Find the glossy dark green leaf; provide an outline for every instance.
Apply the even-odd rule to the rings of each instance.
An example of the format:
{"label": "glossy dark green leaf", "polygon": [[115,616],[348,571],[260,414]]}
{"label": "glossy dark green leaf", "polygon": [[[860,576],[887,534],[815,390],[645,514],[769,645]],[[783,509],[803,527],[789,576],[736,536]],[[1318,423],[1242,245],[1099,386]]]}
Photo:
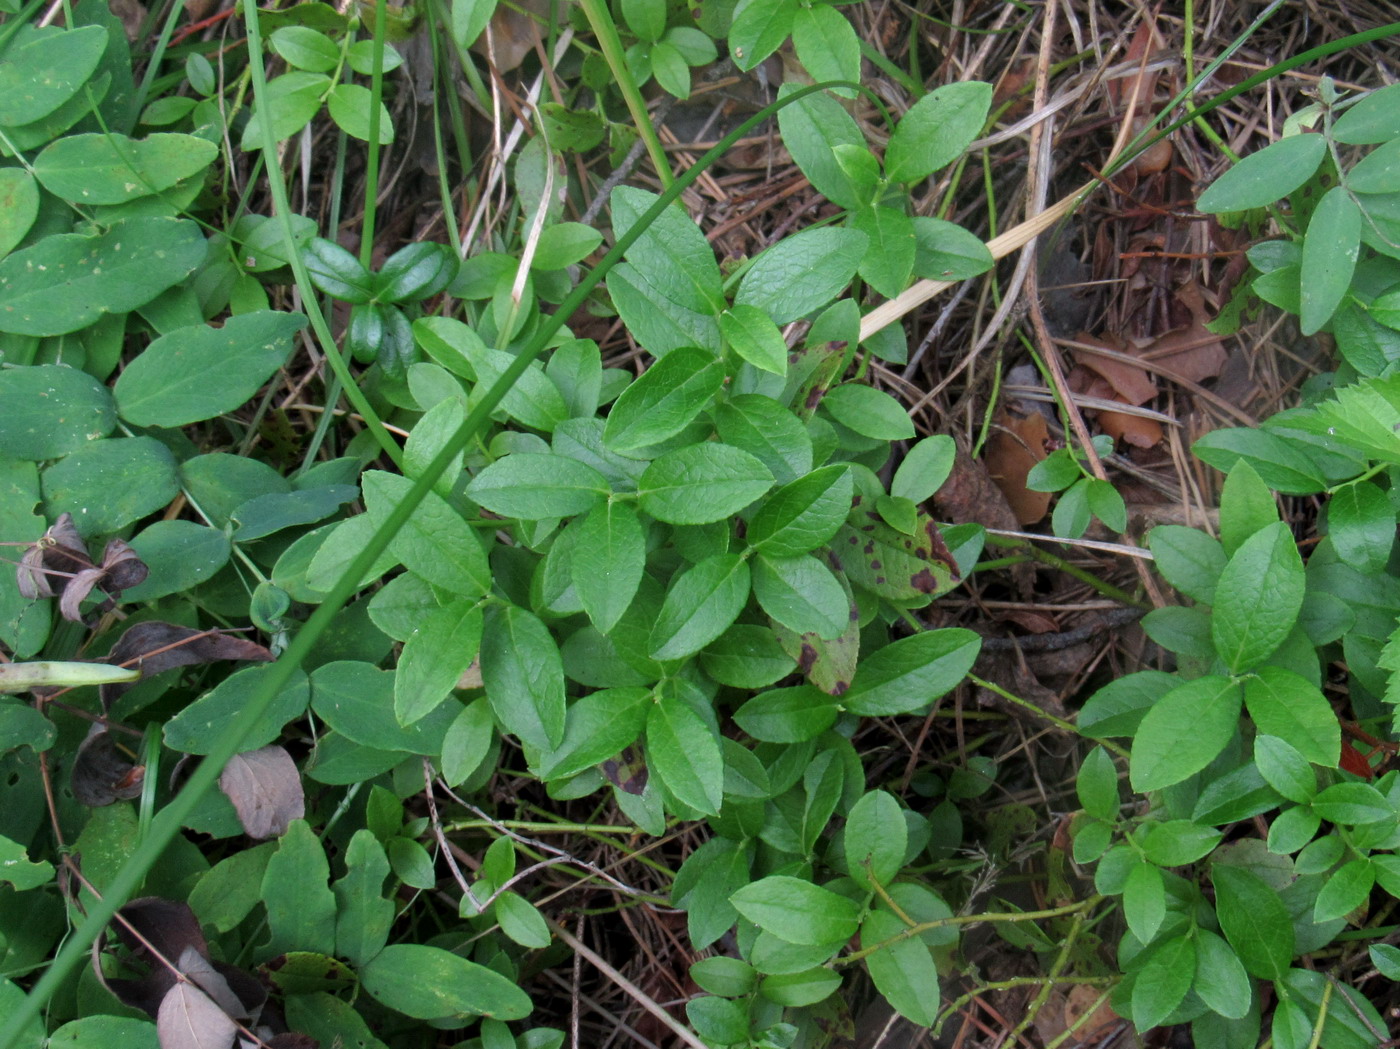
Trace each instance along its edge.
{"label": "glossy dark green leaf", "polygon": [[379,300],[390,302],[418,302],[438,294],[445,290],[456,275],[459,262],[453,250],[445,245],[430,242],[418,241],[405,246],[387,259],[376,276]]}
{"label": "glossy dark green leaf", "polygon": [[530,746],[540,750],[548,750],[559,746],[563,739],[565,723],[564,679],[558,648],[547,627],[532,613],[512,605],[492,605],[487,609],[481,647],[481,673],[492,708],[503,727]]}
{"label": "glossy dark green leaf", "polygon": [[1162,788],[1181,781],[1201,770],[1223,750],[1237,729],[1242,701],[1239,685],[1225,677],[1209,675],[1176,686],[1160,698],[1142,719],[1135,737],[1130,766],[1130,777],[1134,790],[1141,793]]}
{"label": "glossy dark green leaf", "polygon": [[649,465],[639,481],[641,510],[658,519],[673,524],[705,524],[732,516],[766,493],[773,485],[772,473],[755,457],[737,448],[714,442],[705,442],[665,454]]}
{"label": "glossy dark green leaf", "polygon": [[981,639],[971,631],[958,627],[929,631],[896,641],[862,659],[849,690],[840,699],[848,711],[869,716],[882,716],[918,710],[956,686],[970,669],[980,649]]}
{"label": "glossy dark green leaf", "polygon": [[1274,652],[1292,630],[1301,607],[1305,586],[1303,565],[1291,532],[1280,522],[1260,530],[1243,543],[1231,558],[1219,578],[1212,630],[1216,650],[1232,671],[1238,672],[1252,668]]}
{"label": "glossy dark green leaf", "polygon": [[261,311],[228,318],[219,329],[207,325],[179,329],[155,340],[124,369],[113,389],[122,417],[137,425],[174,427],[208,419],[245,404],[290,355],[293,337],[307,324],[302,314]]}
{"label": "glossy dark green leaf", "polygon": [[677,800],[702,813],[716,815],[723,798],[723,764],[720,746],[713,732],[685,702],[669,692],[662,692],[648,713],[646,725],[646,751],[651,772],[660,778]]}
{"label": "glossy dark green leaf", "polygon": [[624,391],[610,410],[604,432],[604,441],[610,448],[625,453],[659,443],[679,433],[708,406],[725,381],[724,362],[711,352],[696,347],[686,347],[671,351],[653,365]]}

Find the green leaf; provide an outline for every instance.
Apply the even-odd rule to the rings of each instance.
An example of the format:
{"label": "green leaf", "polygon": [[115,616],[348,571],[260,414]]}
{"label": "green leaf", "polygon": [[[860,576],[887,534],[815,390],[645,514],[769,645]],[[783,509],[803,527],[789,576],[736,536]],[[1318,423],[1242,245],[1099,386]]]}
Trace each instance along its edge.
{"label": "green leaf", "polygon": [[[269,672],[266,666],[253,666],[235,672],[165,723],[164,739],[167,746],[187,754],[207,754],[216,744],[221,733],[234,720],[260,688]],[[307,676],[298,670],[275,695],[271,704],[239,744],[244,751],[257,749],[276,740],[285,725],[303,714],[311,701]]]}
{"label": "green leaf", "polygon": [[1217,583],[1217,600],[1212,619],[1212,635],[1217,652],[1234,673],[1252,669],[1277,650],[1296,624],[1305,589],[1304,568],[1294,540],[1285,523],[1279,522],[1259,531],[1245,541],[1230,559]]}
{"label": "green leaf", "polygon": [[[1227,428],[1212,431],[1192,444],[1192,451],[1206,463],[1225,472],[1232,472],[1237,463],[1242,461],[1253,468],[1266,486],[1285,494],[1308,495],[1324,490],[1328,485],[1314,459],[1301,450],[1298,444],[1263,430],[1248,428]],[[1226,548],[1229,553],[1232,546],[1227,540]]]}
{"label": "green leaf", "polygon": [[1375,944],[1369,947],[1369,955],[1372,963],[1382,975],[1393,981],[1400,981],[1400,948],[1387,944]]}
{"label": "green leaf", "polygon": [[992,99],[992,86],[975,80],[946,84],[925,95],[903,116],[891,137],[885,159],[886,174],[894,182],[911,182],[922,179],[950,163],[962,154],[981,131],[987,119]]}
{"label": "green leaf", "polygon": [[1358,858],[1345,863],[1325,880],[1317,894],[1313,914],[1313,922],[1321,923],[1343,918],[1365,903],[1375,883],[1375,869],[1368,858]]}
{"label": "green leaf", "polygon": [[[796,163],[816,190],[840,207],[852,210],[870,202],[870,194],[843,167],[838,159],[843,149],[861,152],[874,162],[860,129],[852,117],[835,98],[820,92],[808,95],[785,106],[777,115],[782,139]],[[780,101],[799,89],[797,84],[785,83],[777,92]]]}
{"label": "green leaf", "polygon": [[1241,458],[1230,469],[1222,488],[1220,514],[1220,528],[1221,544],[1227,556],[1235,553],[1243,542],[1262,528],[1280,519],[1273,495],[1247,460]]}
{"label": "green leaf", "polygon": [[1233,1019],[1239,1019],[1248,1013],[1252,1000],[1252,989],[1249,977],[1235,952],[1221,937],[1210,931],[1198,927],[1194,933],[1196,944],[1196,964],[1192,988],[1211,1009],[1222,1016]]}
{"label": "green leaf", "polygon": [[262,127],[266,115],[270,113],[272,134],[275,141],[281,142],[302,130],[318,112],[328,92],[332,91],[333,83],[327,75],[305,72],[290,72],[269,81],[262,105],[256,106],[240,140],[240,147],[247,152],[262,148]]}
{"label": "green leaf", "polygon": [[459,262],[453,250],[445,245],[429,242],[413,242],[397,251],[385,261],[376,277],[379,287],[378,297],[381,301],[402,302],[418,302],[439,294],[449,286],[457,274]]}
{"label": "green leaf", "polygon": [[531,265],[534,270],[550,272],[565,269],[580,262],[598,248],[603,238],[602,232],[582,223],[572,222],[561,222],[546,227],[541,233]]}
{"label": "green leaf", "polygon": [[[678,205],[664,210],[627,251],[625,257],[638,272],[658,281],[669,299],[685,309],[701,314],[716,315],[725,307],[722,280],[712,247],[698,227]],[[611,198],[614,234],[620,238],[640,221],[641,215],[658,200],[656,195],[633,187],[619,186]]]}
{"label": "green leaf", "polygon": [[1161,867],[1183,866],[1199,859],[1209,853],[1221,839],[1223,833],[1213,828],[1199,825],[1189,820],[1169,820],[1165,822],[1151,824],[1142,841],[1143,854],[1147,860]]}
{"label": "green leaf", "polygon": [[710,945],[734,924],[738,914],[729,898],[732,893],[749,882],[749,871],[754,849],[752,842],[744,844],[722,837],[714,837],[700,845],[681,866],[673,884],[672,897],[676,905],[686,910],[691,940],[698,950]]}
{"label": "green leaf", "polygon": [[665,454],[651,463],[640,477],[640,509],[657,519],[672,524],[704,524],[733,516],[767,492],[773,485],[773,475],[757,458],[737,448],[714,442],[705,442]]}
{"label": "green leaf", "polygon": [[815,946],[838,945],[848,940],[857,930],[859,907],[848,898],[799,878],[781,875],[773,875],[752,882],[731,895],[730,900],[739,913],[762,929],[790,944]]}
{"label": "green leaf", "polygon": [[914,274],[923,278],[944,281],[959,281],[978,276],[990,269],[994,263],[991,253],[983,241],[965,229],[945,220],[926,216],[914,216],[913,221],[916,243]]}
{"label": "green leaf", "polygon": [[1312,799],[1311,807],[1319,816],[1331,822],[1347,825],[1361,825],[1392,820],[1395,816],[1395,810],[1386,797],[1369,784],[1356,782],[1342,782],[1325,788]]}
{"label": "green leaf", "polygon": [[753,306],[763,311],[777,324],[785,324],[798,319],[829,303],[849,284],[866,252],[868,240],[865,234],[851,229],[829,227],[803,231],[784,238],[762,252],[743,274],[735,300],[736,304]]}
{"label": "green leaf", "polygon": [[[457,511],[438,495],[430,491],[391,542],[389,549],[406,567],[438,586],[465,597],[481,597],[491,587],[491,573],[485,552],[470,526]],[[394,505],[403,499],[413,484],[408,479],[381,471],[366,471],[360,478],[368,515],[374,528],[382,527]]]}
{"label": "green leaf", "polygon": [[0,259],[20,244],[33,225],[38,216],[40,203],[40,194],[36,180],[28,171],[14,167],[0,169]]}
{"label": "green leaf", "polygon": [[205,260],[207,246],[197,224],[187,220],[156,217],[130,219],[97,236],[78,234],[53,234],[0,260],[0,331],[41,336],[65,334],[87,327],[108,313],[125,313],[144,305],[183,279]]}
{"label": "green leaf", "polygon": [[1172,525],[1154,527],[1148,534],[1148,545],[1153,555],[1156,568],[1170,584],[1183,594],[1205,605],[1214,605],[1217,582],[1227,563],[1228,559],[1219,541],[1196,529]]}
{"label": "green leaf", "polygon": [[465,1019],[479,1014],[503,1020],[522,1019],[532,1011],[531,999],[516,983],[495,971],[440,948],[424,945],[403,943],[390,945],[360,969],[360,976],[363,989],[382,1004],[407,1016],[428,1020]]}
{"label": "green leaf", "polygon": [[709,1044],[721,1045],[742,1044],[748,1041],[749,1027],[748,1009],[742,1003],[711,996],[705,996],[692,999],[686,1003],[686,1018],[697,1034]]}
{"label": "green leaf", "polygon": [[1303,335],[1313,335],[1328,322],[1348,291],[1359,253],[1362,219],[1360,210],[1349,190],[1341,186],[1335,186],[1326,192],[1316,206],[1308,227],[1308,233],[1303,244],[1299,325]]}
{"label": "green leaf", "polygon": [[717,407],[713,414],[717,431],[721,441],[745,451],[759,459],[782,484],[788,484],[811,471],[813,459],[812,441],[803,425],[792,412],[768,397],[754,394],[742,394]]}
{"label": "green leaf", "polygon": [[358,966],[364,965],[382,950],[386,943],[397,911],[394,901],[383,897],[383,882],[390,872],[390,864],[383,847],[371,831],[362,827],[351,838],[345,853],[346,873],[331,886],[337,901],[335,932],[335,953]]}
{"label": "green leaf", "polygon": [[85,536],[110,535],[168,504],[180,490],[174,458],[167,447],[149,436],[94,441],[47,468],[42,475],[45,514],[52,520],[65,512],[71,513],[79,533]]}
{"label": "green leaf", "polygon": [[1382,571],[1389,558],[1395,541],[1396,511],[1385,493],[1374,483],[1364,481],[1341,488],[1332,495],[1327,507],[1328,533],[1341,560],[1368,574]]}
{"label": "green leaf", "polygon": [[57,737],[57,730],[51,721],[32,706],[11,697],[0,697],[0,755],[22,746],[28,746],[38,753],[52,746]]}
{"label": "green leaf", "polygon": [[866,956],[865,964],[875,986],[894,1008],[909,1021],[923,1027],[933,1026],[937,1022],[940,998],[933,990],[939,987],[938,973],[928,947],[917,937],[901,937],[908,927],[894,913],[876,908],[866,916],[860,927],[861,950],[879,949]]}
{"label": "green leaf", "polygon": [[56,459],[109,435],[116,426],[116,410],[110,394],[102,384],[82,370],[59,365],[41,365],[0,370],[0,453],[15,459],[34,461]]}
{"label": "green leaf", "polygon": [[746,72],[752,69],[775,51],[790,35],[798,6],[795,0],[741,0],[735,8],[728,39],[731,54],[737,67]]}
{"label": "green leaf", "polygon": [[766,555],[781,558],[797,557],[830,542],[850,512],[853,483],[850,468],[845,464],[834,464],[806,475],[774,492],[756,511],[747,530],[748,544]]}
{"label": "green leaf", "polygon": [[750,589],[751,575],[747,561],[737,554],[717,554],[703,560],[678,576],[669,589],[651,634],[650,657],[661,661],[681,659],[694,654],[720,636],[734,621],[746,603]]}
{"label": "green leaf", "polygon": [[1197,200],[1197,210],[1206,213],[1231,212],[1263,207],[1290,194],[1304,184],[1314,173],[1326,154],[1326,140],[1322,135],[1300,134],[1283,139],[1242,159],[1213,183]]}
{"label": "green leaf", "polygon": [[612,449],[625,453],[658,444],[679,433],[707,407],[722,387],[725,377],[724,363],[716,355],[698,347],[685,347],[672,351],[656,362],[623,392],[611,409],[604,430],[604,441]]}
{"label": "green leaf", "polygon": [[54,867],[46,861],[32,861],[22,845],[0,834],[0,882],[8,882],[16,892],[35,888],[51,880],[54,875]]}
{"label": "green leaf", "polygon": [[980,637],[971,631],[959,627],[929,631],[896,641],[862,659],[850,688],[841,697],[842,705],[851,712],[868,716],[885,716],[919,710],[957,685],[971,668],[980,650]]}
{"label": "green leaf", "polygon": [[269,860],[262,881],[262,898],[266,908],[270,938],[264,949],[272,956],[290,951],[306,951],[329,955],[334,953],[337,901],[329,886],[329,865],[322,844],[304,819],[294,819],[280,839],[277,850]]}
{"label": "green leaf", "polygon": [[1400,135],[1400,121],[1397,117],[1396,103],[1400,101],[1400,91],[1385,87],[1369,92],[1341,115],[1332,129],[1337,141],[1348,144],[1370,144],[1387,142]]}
{"label": "green leaf", "polygon": [[[815,4],[807,7],[799,7],[793,20],[791,33],[797,57],[814,82],[841,80],[859,83],[861,57],[859,40],[849,20],[833,7],[825,4]],[[840,88],[832,92],[845,97],[855,98],[855,88]]]}
{"label": "green leaf", "polygon": [[822,406],[839,422],[861,435],[883,441],[905,440],[914,438],[915,429],[908,413],[898,400],[889,394],[861,384],[849,383],[830,390],[822,400]]}
{"label": "green leaf", "polygon": [[505,517],[535,520],[589,513],[610,491],[607,480],[590,466],[571,458],[550,453],[517,452],[503,457],[485,468],[467,485],[466,494],[488,510]]}
{"label": "green leaf", "polygon": [[894,796],[884,791],[877,790],[866,793],[853,805],[848,815],[844,835],[844,848],[847,867],[854,879],[863,886],[868,886],[871,879],[882,886],[888,885],[902,867],[907,845],[907,827],[903,811]]}
{"label": "green leaf", "polygon": [[423,617],[403,647],[394,679],[394,714],[400,725],[411,725],[429,714],[448,698],[463,674],[471,665],[479,652],[483,626],[482,614],[474,599],[458,598]]}
{"label": "green leaf", "polygon": [[209,419],[245,404],[288,358],[294,336],[307,324],[302,314],[261,311],[229,317],[219,329],[203,325],[179,329],[155,340],[124,369],[113,388],[118,407],[125,420],[143,426],[175,427]]}
{"label": "green leaf", "polygon": [[559,747],[541,756],[539,771],[544,779],[564,779],[578,774],[611,758],[636,741],[644,726],[649,709],[653,704],[650,690],[638,687],[600,689],[591,692],[569,705],[566,716],[564,735]]}
{"label": "green leaf", "polygon": [[1305,761],[1331,768],[1337,767],[1340,751],[1340,725],[1330,705],[1318,688],[1294,672],[1279,667],[1263,666],[1245,684],[1244,700],[1250,715],[1260,732],[1282,739],[1298,751]]}
{"label": "green leaf", "polygon": [[484,30],[497,6],[497,0],[452,0],[451,9],[451,31],[454,42],[464,51],[475,43]]}
{"label": "green leaf", "polygon": [[1209,675],[1176,686],[1160,698],[1143,718],[1135,736],[1130,765],[1130,780],[1134,790],[1143,793],[1178,783],[1204,768],[1223,750],[1237,729],[1242,700],[1238,685],[1228,678]]}
{"label": "green leaf", "polygon": [[1118,786],[1118,773],[1111,757],[1103,747],[1095,747],[1082,762],[1076,778],[1076,792],[1081,805],[1086,812],[1099,819],[1110,822],[1116,821],[1119,814],[1120,800]]}
{"label": "green leaf", "polygon": [[89,25],[62,31],[54,28],[37,29],[21,25],[5,49],[0,64],[0,126],[11,128],[34,123],[47,116],[76,95],[98,68],[109,39],[105,26]]}
{"label": "green leaf", "polygon": [[526,744],[539,750],[555,749],[562,742],[565,722],[565,704],[563,671],[558,649],[547,627],[533,613],[509,604],[491,605],[487,610],[480,653],[482,678],[493,710],[502,726]]}
{"label": "green leaf", "polygon": [[[370,141],[370,117],[375,100],[369,88],[356,84],[336,84],[326,101],[326,110],[343,132],[363,141]],[[379,145],[386,146],[393,141],[393,119],[383,101],[379,103]]]}
{"label": "green leaf", "polygon": [[292,25],[278,28],[267,36],[267,44],[291,66],[312,72],[327,73],[336,68],[340,58],[340,47],[327,36],[307,26]]}
{"label": "green leaf", "polygon": [[600,633],[609,633],[631,603],[645,569],[645,538],[635,511],[629,503],[609,500],[598,504],[583,520],[571,526],[579,531],[571,566],[572,580],[582,606]]}
{"label": "green leaf", "polygon": [[459,710],[442,738],[440,767],[443,778],[449,786],[454,788],[469,778],[482,764],[490,754],[497,738],[489,701],[481,695]]}
{"label": "green leaf", "polygon": [[[842,975],[826,967],[818,966],[791,973],[782,973],[766,976],[761,982],[760,993],[763,998],[785,1007],[802,1007],[816,1004],[831,996],[842,984]],[[747,1016],[741,1011],[747,1031]]]}
{"label": "green leaf", "polygon": [[375,296],[376,280],[355,255],[334,241],[316,237],[310,240],[302,250],[302,259],[313,284],[323,292],[343,301],[359,305],[371,303]]}
{"label": "green leaf", "polygon": [[787,375],[788,348],[778,327],[764,311],[752,306],[737,305],[721,313],[719,320],[721,333],[728,344],[741,358],[760,370],[779,375]]}
{"label": "green leaf", "polygon": [[713,732],[685,702],[668,690],[658,695],[647,716],[646,729],[646,749],[649,767],[677,800],[699,812],[709,815],[718,815],[723,796],[723,762],[719,744]]}
{"label": "green leaf", "polygon": [[1145,943],[1151,942],[1162,925],[1166,912],[1165,888],[1161,870],[1154,864],[1139,860],[1131,867],[1123,886],[1123,906],[1124,916],[1129,928],[1137,939]]}
{"label": "green leaf", "polygon": [[856,211],[849,220],[848,227],[863,233],[869,238],[867,250],[859,265],[859,274],[874,290],[888,298],[894,298],[908,285],[915,261],[916,241],[912,220],[904,212],[892,207],[877,204]]}
{"label": "green leaf", "polygon": [[545,919],[531,903],[512,890],[506,890],[497,897],[494,906],[494,916],[504,934],[514,942],[531,949],[542,949],[548,947],[553,940]]}
{"label": "green leaf", "polygon": [[895,471],[889,492],[894,497],[907,499],[919,504],[930,498],[941,487],[951,473],[955,457],[955,444],[951,437],[941,434],[922,439],[911,447]]}
{"label": "green leaf", "polygon": [[1145,1032],[1157,1026],[1179,1006],[1192,986],[1197,963],[1195,942],[1188,936],[1183,935],[1172,938],[1155,950],[1151,958],[1136,975],[1132,991],[1132,1017],[1138,1032]]}
{"label": "green leaf", "polygon": [[34,160],[34,174],[49,192],[67,201],[85,205],[117,205],[163,191],[205,170],[218,156],[217,146],[203,138],[182,134],[153,134],[139,141],[117,133],[93,133],[64,136],[46,147]]}
{"label": "green leaf", "polygon": [[382,671],[373,665],[355,660],[340,660],[317,667],[311,674],[311,708],[323,721],[350,741],[382,751],[437,756],[449,726],[455,723],[456,714],[451,706],[442,706],[410,725],[401,725],[393,712],[393,684],[396,671]]}
{"label": "green leaf", "polygon": [[1211,866],[1211,876],[1216,892],[1216,910],[1223,933],[1245,969],[1253,975],[1266,979],[1278,979],[1287,971],[1294,953],[1295,940],[1292,922],[1287,908],[1276,892],[1257,875],[1241,867],[1216,863]]}
{"label": "green leaf", "polygon": [[804,555],[788,558],[772,558],[761,554],[755,561],[753,572],[753,591],[760,605],[771,618],[788,629],[800,634],[813,633],[826,640],[843,636],[849,621],[849,601],[844,589],[828,567],[815,557]]}
{"label": "green leaf", "polygon": [[831,727],[837,716],[835,699],[810,684],[766,691],[746,701],[733,714],[734,722],[754,739],[776,743],[800,743],[817,737]]}

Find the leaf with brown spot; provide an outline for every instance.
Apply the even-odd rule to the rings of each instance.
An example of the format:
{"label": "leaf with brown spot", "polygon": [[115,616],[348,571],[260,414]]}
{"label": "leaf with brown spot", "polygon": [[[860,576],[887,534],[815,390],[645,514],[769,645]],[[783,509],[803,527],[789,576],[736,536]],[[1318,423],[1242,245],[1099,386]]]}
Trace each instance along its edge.
{"label": "leaf with brown spot", "polygon": [[247,834],[257,839],[282,836],[292,820],[303,818],[305,811],[304,793],[299,774],[289,754],[280,746],[271,745],[232,757],[220,775],[219,786],[232,803]]}
{"label": "leaf with brown spot", "polygon": [[894,602],[915,602],[945,593],[957,584],[956,567],[933,520],[920,510],[915,518],[915,535],[905,534],[890,526],[879,514],[856,506],[833,540],[832,549],[851,584]]}
{"label": "leaf with brown spot", "polygon": [[828,563],[847,596],[851,611],[846,629],[839,638],[823,639],[815,633],[798,634],[770,619],[770,624],[781,646],[798,664],[798,669],[813,686],[830,695],[839,696],[848,689],[855,672],[859,647],[859,615],[849,583],[835,555],[827,554]]}

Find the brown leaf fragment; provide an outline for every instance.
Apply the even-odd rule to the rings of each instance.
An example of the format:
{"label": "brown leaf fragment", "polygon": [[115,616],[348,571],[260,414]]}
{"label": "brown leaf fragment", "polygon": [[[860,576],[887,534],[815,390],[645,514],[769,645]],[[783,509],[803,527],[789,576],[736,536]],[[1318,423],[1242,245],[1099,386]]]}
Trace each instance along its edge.
{"label": "brown leaf fragment", "polygon": [[82,622],[79,607],[94,589],[102,589],[109,597],[97,611],[110,611],[123,590],[136,585],[146,578],[149,569],[129,545],[118,539],[109,540],[100,566],[94,564],[74,525],[70,514],[64,513],[22,557],[17,572],[18,589],[28,599],[61,595],[60,612],[69,621]]}
{"label": "brown leaf fragment", "polygon": [[192,946],[187,946],[179,958],[177,968],[192,981],[222,1010],[231,1017],[240,1020],[251,1019],[249,1012],[233,991],[227,979],[215,969],[213,964]]}
{"label": "brown leaf fragment", "polygon": [[94,724],[76,754],[70,776],[71,789],[79,802],[90,807],[100,807],[112,804],[117,800],[128,800],[139,796],[143,790],[144,766],[138,766],[118,748],[106,726]]}
{"label": "brown leaf fragment", "polygon": [[96,954],[94,966],[97,976],[124,1005],[142,1010],[155,1017],[164,998],[176,981],[176,976],[160,959],[172,962],[187,956],[207,957],[207,945],[197,919],[187,904],[154,897],[144,897],[132,901],[119,910],[112,926],[121,942],[130,950],[130,968],[145,974],[138,978],[104,978]]}
{"label": "brown leaf fragment", "polygon": [[649,771],[642,754],[639,749],[633,746],[627,746],[615,757],[603,762],[600,767],[603,774],[612,784],[627,793],[635,795],[643,795],[649,776]]}
{"label": "brown leaf fragment", "polygon": [[289,754],[280,746],[271,745],[232,757],[221,774],[219,782],[220,788],[232,803],[247,834],[256,839],[277,837],[284,833],[292,820],[302,818],[305,813],[305,799],[300,776]]}
{"label": "brown leaf fragment", "polygon": [[1037,412],[1021,418],[1004,412],[999,418],[997,428],[988,440],[984,457],[987,470],[1013,511],[1019,525],[1024,526],[1036,523],[1044,517],[1050,502],[1050,493],[1029,490],[1025,483],[1029,471],[1046,456],[1046,444],[1049,438],[1048,427],[1044,417]]}
{"label": "brown leaf fragment", "polygon": [[79,608],[82,602],[88,597],[92,590],[102,579],[105,573],[103,569],[94,567],[82,570],[71,577],[63,588],[59,606],[60,612],[64,619],[74,622],[82,622],[82,617]]}
{"label": "brown leaf fragment", "polygon": [[[1113,398],[1135,406],[1140,406],[1155,398],[1158,392],[1157,386],[1151,375],[1143,368],[1121,359],[1084,352],[1078,355],[1080,366],[1096,374],[1106,381],[1111,388]],[[1127,356],[1135,355],[1132,347],[1119,336],[1109,333],[1098,339],[1086,332],[1080,332],[1074,341]]]}
{"label": "brown leaf fragment", "polygon": [[169,990],[161,1001],[157,1015],[157,1034],[162,1049],[230,1049],[238,1032],[234,1021],[200,989],[189,983],[178,983]]}
{"label": "brown leaf fragment", "polygon": [[[131,626],[116,643],[107,657],[109,663],[120,665],[140,664],[143,679],[176,667],[208,663],[221,660],[267,662],[274,658],[266,647],[244,639],[214,631],[201,631],[162,621],[146,621]],[[120,683],[101,687],[100,694],[106,709],[135,683]]]}
{"label": "brown leaf fragment", "polygon": [[267,1049],[319,1049],[320,1042],[309,1035],[292,1032],[285,1032],[266,1040]]}
{"label": "brown leaf fragment", "polygon": [[106,572],[107,578],[102,587],[109,594],[116,598],[122,591],[136,586],[143,582],[149,574],[149,569],[132,547],[122,539],[110,539],[104,551],[101,566]]}

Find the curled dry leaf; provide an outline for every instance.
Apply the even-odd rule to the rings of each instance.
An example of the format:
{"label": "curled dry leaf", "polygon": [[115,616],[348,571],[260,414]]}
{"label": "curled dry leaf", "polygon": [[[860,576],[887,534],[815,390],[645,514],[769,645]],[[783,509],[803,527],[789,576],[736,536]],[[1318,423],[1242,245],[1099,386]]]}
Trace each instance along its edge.
{"label": "curled dry leaf", "polygon": [[27,598],[61,596],[60,611],[64,618],[76,622],[83,621],[78,608],[96,587],[109,596],[97,610],[107,611],[114,607],[122,591],[139,584],[147,577],[149,570],[130,546],[118,538],[108,541],[100,566],[94,564],[68,513],[64,513],[22,557],[17,573],[18,589]]}
{"label": "curled dry leaf", "polygon": [[79,747],[72,766],[70,781],[74,795],[81,803],[90,807],[102,807],[120,800],[128,800],[139,796],[143,790],[144,767],[136,764],[119,748],[105,726],[94,724],[90,729],[87,737]]}
{"label": "curled dry leaf", "polygon": [[283,835],[291,821],[304,817],[304,794],[299,774],[289,754],[281,746],[269,745],[260,749],[233,756],[220,776],[220,788],[231,801],[247,834],[257,840]]}
{"label": "curled dry leaf", "polygon": [[155,897],[145,897],[133,900],[120,909],[112,927],[121,943],[130,951],[131,968],[146,972],[140,979],[105,978],[96,952],[93,957],[95,974],[123,1004],[142,1010],[155,1017],[166,994],[176,982],[174,974],[156,956],[173,961],[191,953],[202,958],[207,957],[207,944],[197,919],[188,905]]}
{"label": "curled dry leaf", "polygon": [[[113,647],[107,658],[108,663],[123,665],[140,664],[143,677],[149,677],[175,667],[208,663],[222,660],[260,662],[272,661],[273,655],[268,649],[254,642],[219,632],[197,630],[161,621],[146,621],[134,625],[126,631]],[[102,687],[100,693],[105,710],[131,686],[131,682]]]}
{"label": "curled dry leaf", "polygon": [[230,1049],[238,1031],[234,1021],[199,988],[189,983],[175,983],[161,1000],[156,1019],[158,1038],[162,1049]]}

